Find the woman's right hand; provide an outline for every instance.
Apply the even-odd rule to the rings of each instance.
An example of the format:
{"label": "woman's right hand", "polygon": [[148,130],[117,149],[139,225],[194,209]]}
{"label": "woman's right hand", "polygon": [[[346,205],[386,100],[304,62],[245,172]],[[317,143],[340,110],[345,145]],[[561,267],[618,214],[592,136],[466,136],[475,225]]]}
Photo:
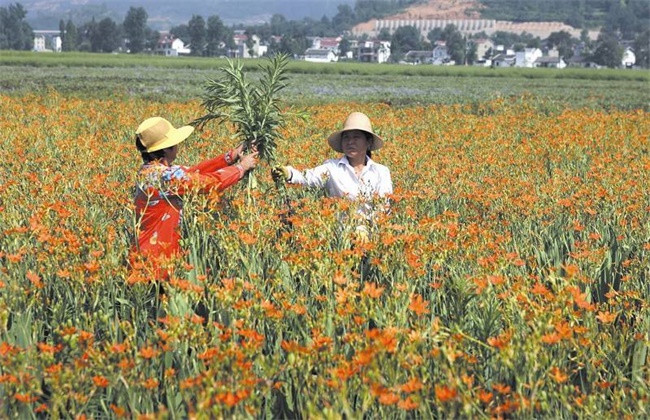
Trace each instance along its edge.
{"label": "woman's right hand", "polygon": [[258,156],[259,152],[256,152],[249,154],[242,157],[241,158],[239,163],[245,172],[246,172],[253,169],[257,166],[258,160]]}

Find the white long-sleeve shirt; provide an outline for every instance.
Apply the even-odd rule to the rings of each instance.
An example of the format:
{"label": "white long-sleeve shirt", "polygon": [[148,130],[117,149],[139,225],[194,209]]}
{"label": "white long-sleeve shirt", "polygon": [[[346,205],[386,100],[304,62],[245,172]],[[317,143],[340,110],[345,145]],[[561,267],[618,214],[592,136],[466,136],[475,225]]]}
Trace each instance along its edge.
{"label": "white long-sleeve shirt", "polygon": [[314,187],[324,187],[330,197],[345,197],[360,202],[359,213],[370,216],[372,212],[371,203],[377,196],[382,197],[393,192],[390,170],[385,166],[368,159],[359,177],[355,173],[346,156],[339,159],[328,159],[321,165],[303,172],[289,166],[290,173],[289,184],[299,184]]}

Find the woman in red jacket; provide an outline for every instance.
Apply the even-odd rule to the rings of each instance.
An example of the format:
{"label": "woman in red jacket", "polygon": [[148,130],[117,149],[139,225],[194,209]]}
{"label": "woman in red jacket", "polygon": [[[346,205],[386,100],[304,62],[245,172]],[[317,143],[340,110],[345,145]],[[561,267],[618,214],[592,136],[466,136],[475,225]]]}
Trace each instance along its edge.
{"label": "woman in red jacket", "polygon": [[136,251],[153,265],[156,277],[168,277],[168,273],[160,273],[159,268],[163,259],[168,259],[180,254],[180,229],[182,217],[183,195],[191,191],[205,193],[224,190],[242,179],[247,171],[252,170],[257,164],[257,152],[242,156],[242,145],[218,157],[204,161],[193,167],[173,165],[178,152],[178,144],[185,140],[195,129],[191,126],[176,128],[164,118],[154,117],[143,121],[136,131],[136,146],[142,157],[144,165],[139,169],[135,200],[137,238]]}

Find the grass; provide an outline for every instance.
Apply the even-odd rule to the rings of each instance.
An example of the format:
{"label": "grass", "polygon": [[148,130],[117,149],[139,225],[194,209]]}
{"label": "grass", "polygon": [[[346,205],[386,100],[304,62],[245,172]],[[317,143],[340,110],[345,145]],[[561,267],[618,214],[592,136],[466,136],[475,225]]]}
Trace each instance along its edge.
{"label": "grass", "polygon": [[[526,97],[548,104],[549,108],[582,107],[597,109],[650,109],[650,73],[645,71],[576,69],[490,69],[471,67],[406,66],[402,65],[351,63],[318,64],[292,60],[287,67],[289,87],[284,94],[289,104],[306,105],[341,101],[382,102],[398,106],[421,104],[476,104],[504,97]],[[3,52],[0,56],[0,89],[4,94],[23,95],[32,92],[44,94],[51,88],[64,95],[98,98],[111,97],[118,99],[143,98],[159,101],[185,101],[198,98],[202,93],[206,80],[220,76],[218,70],[224,63],[223,59],[187,58],[74,53],[58,54]],[[261,62],[257,60],[243,60],[244,69],[254,78]]]}

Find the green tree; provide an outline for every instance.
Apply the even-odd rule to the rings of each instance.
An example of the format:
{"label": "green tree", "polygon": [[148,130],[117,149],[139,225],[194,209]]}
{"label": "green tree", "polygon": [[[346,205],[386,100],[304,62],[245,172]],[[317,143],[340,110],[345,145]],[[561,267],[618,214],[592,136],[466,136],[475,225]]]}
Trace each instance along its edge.
{"label": "green tree", "polygon": [[99,31],[99,25],[93,16],[91,28],[89,34],[90,47],[92,52],[101,52],[102,45],[103,41],[102,36]]}
{"label": "green tree", "polygon": [[146,49],[153,51],[155,51],[158,47],[161,36],[159,31],[151,29],[152,28],[147,27],[145,33],[145,37],[146,41],[145,45]]}
{"label": "green tree", "polygon": [[65,23],[63,19],[62,18],[59,22],[59,36],[61,40],[61,46],[63,50],[63,45],[65,41],[66,32],[65,29]]}
{"label": "green tree", "polygon": [[565,31],[560,31],[558,32],[554,32],[550,34],[546,41],[547,46],[550,48],[556,48],[558,51],[560,56],[566,59],[573,57],[573,51],[575,44],[576,46],[577,41],[569,32]]}
{"label": "green tree", "polygon": [[439,27],[436,27],[428,32],[427,36],[427,40],[433,45],[438,41],[444,40],[443,39],[443,29]]}
{"label": "green tree", "polygon": [[472,42],[470,42],[469,44],[468,42],[468,47],[466,55],[466,62],[467,64],[472,65],[478,60],[478,52],[476,43]]}
{"label": "green tree", "polygon": [[271,34],[275,36],[280,36],[288,32],[289,28],[289,23],[283,15],[279,14],[273,14],[270,21]]}
{"label": "green tree", "polygon": [[86,52],[95,52],[99,51],[99,43],[100,41],[97,35],[97,23],[94,17],[91,20],[85,23],[81,26],[79,31],[80,37],[78,45],[78,50]]}
{"label": "green tree", "polygon": [[355,14],[351,7],[348,5],[342,4],[337,7],[338,11],[336,15],[332,19],[332,23],[334,30],[339,33],[349,30],[357,22]]}
{"label": "green tree", "polygon": [[650,29],[648,29],[643,32],[639,34],[635,40],[633,48],[634,54],[635,52],[636,64],[634,64],[643,68],[650,68]]}
{"label": "green tree", "polygon": [[403,26],[396,29],[391,38],[391,59],[394,61],[401,61],[405,53],[411,50],[417,50],[421,49],[421,36],[419,31],[414,26]]}
{"label": "green tree", "polygon": [[191,54],[193,56],[203,56],[205,51],[206,43],[206,33],[207,33],[205,21],[203,17],[199,15],[193,15],[188,24],[188,29],[190,38]]}
{"label": "green tree", "polygon": [[114,22],[110,17],[106,17],[97,24],[96,36],[99,38],[97,44],[97,51],[104,52],[113,52],[120,46],[120,29],[116,22]]}
{"label": "green tree", "polygon": [[348,53],[351,49],[351,45],[349,40],[346,38],[342,38],[340,42],[339,43],[339,57],[342,58],[346,58]]}
{"label": "green tree", "polygon": [[188,43],[190,38],[189,33],[189,28],[187,24],[180,24],[182,25],[175,26],[171,28],[170,32],[175,38],[179,38],[185,42]]}
{"label": "green tree", "polygon": [[148,15],[144,8],[140,7],[136,8],[131,6],[126,15],[123,25],[125,34],[128,40],[128,47],[131,53],[139,53],[144,50],[146,42],[146,26]]}
{"label": "green tree", "polygon": [[11,4],[7,7],[0,7],[0,49],[27,50],[33,49],[34,43],[34,35],[31,26],[24,20],[27,14],[23,6],[19,3]]}
{"label": "green tree", "polygon": [[384,28],[381,29],[377,37],[379,41],[390,41],[391,37],[391,34],[389,29],[384,27]]}
{"label": "green tree", "polygon": [[461,65],[465,64],[466,52],[466,41],[461,32],[453,24],[449,24],[444,29],[442,35],[443,39],[446,43],[449,56],[457,65]]}
{"label": "green tree", "polygon": [[593,53],[592,58],[595,63],[611,68],[617,68],[621,66],[624,50],[619,44],[618,40],[614,34],[606,32],[601,32],[597,41],[597,46]]}
{"label": "green tree", "polygon": [[207,44],[206,51],[206,55],[211,57],[221,55],[225,55],[223,46],[225,45],[224,40],[228,33],[227,29],[223,23],[219,16],[214,15],[209,17],[208,18],[207,23],[206,38]]}
{"label": "green tree", "polygon": [[62,51],[74,51],[77,49],[78,37],[78,33],[77,28],[71,20],[68,20],[65,26],[65,36],[62,43]]}

